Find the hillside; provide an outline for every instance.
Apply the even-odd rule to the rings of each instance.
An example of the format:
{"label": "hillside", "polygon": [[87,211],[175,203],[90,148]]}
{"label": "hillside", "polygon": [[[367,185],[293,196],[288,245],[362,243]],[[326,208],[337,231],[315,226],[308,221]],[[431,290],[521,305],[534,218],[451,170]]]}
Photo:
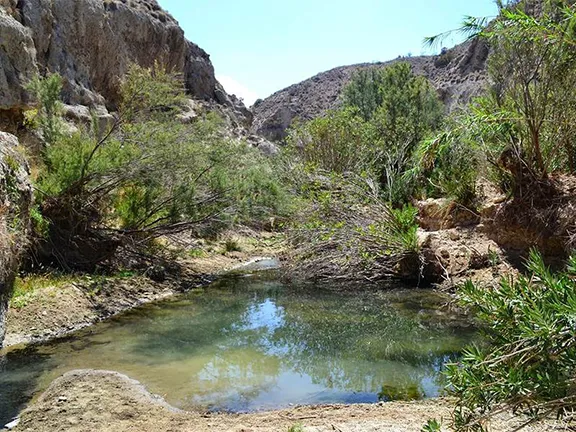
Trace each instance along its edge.
{"label": "hillside", "polygon": [[252,132],[274,141],[282,140],[286,134],[286,130],[295,118],[306,120],[319,116],[327,110],[335,108],[340,104],[339,97],[343,89],[357,70],[368,67],[387,67],[399,61],[405,61],[411,64],[414,72],[429,78],[450,110],[461,104],[468,102],[472,96],[477,95],[485,85],[487,80],[486,63],[489,48],[483,43],[476,40],[467,42],[445,51],[441,55],[433,56],[405,57],[382,63],[368,63],[339,67],[319,74],[309,79],[279,91],[253,106],[254,120],[252,126]]}

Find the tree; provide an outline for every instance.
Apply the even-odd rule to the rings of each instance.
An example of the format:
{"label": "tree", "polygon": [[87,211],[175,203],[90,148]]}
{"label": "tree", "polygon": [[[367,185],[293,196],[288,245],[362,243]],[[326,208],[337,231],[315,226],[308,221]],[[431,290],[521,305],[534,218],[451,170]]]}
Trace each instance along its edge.
{"label": "tree", "polygon": [[382,74],[380,91],[382,100],[380,105],[374,114],[372,122],[378,133],[380,150],[377,160],[379,178],[384,190],[388,195],[388,200],[395,204],[400,204],[409,198],[413,187],[407,180],[405,174],[413,166],[413,155],[419,143],[429,134],[438,130],[442,124],[444,109],[436,91],[426,78],[415,76],[412,72],[409,64],[401,62],[383,70]]}
{"label": "tree", "polygon": [[413,163],[413,154],[420,141],[430,133],[438,130],[442,123],[444,108],[435,91],[426,78],[413,75],[410,64],[404,62],[400,62],[385,68],[374,67],[361,70],[355,75],[344,91],[344,105],[355,110],[374,129],[372,149],[373,166],[388,200],[397,205],[401,204],[409,198],[413,186],[405,175]]}
{"label": "tree", "polygon": [[383,84],[382,79],[383,77],[382,70],[377,67],[367,67],[356,72],[353,76],[349,84],[344,88],[342,97],[344,105],[358,109],[360,116],[366,121],[371,120],[374,114],[382,104],[382,96],[381,89]]}
{"label": "tree", "polygon": [[573,164],[573,148],[576,130],[568,119],[576,114],[574,103],[576,96],[573,84],[576,74],[576,42],[573,31],[576,14],[571,8],[548,4],[540,16],[529,15],[522,5],[502,10],[502,17],[482,33],[494,50],[489,62],[490,74],[495,83],[494,108],[513,113],[514,117],[510,119],[516,124],[516,133],[509,147],[521,158],[524,168],[536,178],[544,178],[554,169],[564,169]]}

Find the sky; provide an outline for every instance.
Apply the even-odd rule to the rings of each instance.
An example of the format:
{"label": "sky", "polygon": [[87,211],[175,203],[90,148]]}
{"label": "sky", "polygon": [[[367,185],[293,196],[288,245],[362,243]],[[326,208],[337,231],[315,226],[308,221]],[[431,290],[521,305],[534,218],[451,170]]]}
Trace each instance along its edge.
{"label": "sky", "polygon": [[[257,98],[264,98],[277,91],[332,68],[350,64],[390,60],[399,56],[435,53],[423,47],[423,38],[459,27],[465,16],[494,16],[497,9],[493,0],[297,0],[284,1],[264,0],[158,0],[160,4],[178,20],[188,38],[209,53],[218,79],[229,93],[242,97],[249,107]],[[457,35],[444,41],[444,46],[450,47],[461,41]]]}

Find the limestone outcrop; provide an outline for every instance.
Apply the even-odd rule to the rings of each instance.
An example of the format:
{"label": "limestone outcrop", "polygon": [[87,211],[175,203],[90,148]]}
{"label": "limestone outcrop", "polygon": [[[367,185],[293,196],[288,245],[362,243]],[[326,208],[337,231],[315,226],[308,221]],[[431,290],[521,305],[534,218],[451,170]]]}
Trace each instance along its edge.
{"label": "limestone outcrop", "polygon": [[113,111],[118,100],[118,84],[130,65],[134,63],[146,67],[152,66],[156,61],[182,76],[188,93],[194,98],[226,105],[239,119],[239,123],[249,123],[250,115],[241,102],[227,95],[216,79],[213,66],[207,53],[195,44],[187,40],[177,21],[160,7],[156,0],[19,0],[0,0],[0,110],[13,111],[28,106],[30,102],[24,86],[35,73],[58,72],[64,79],[63,99],[67,105],[104,106]]}

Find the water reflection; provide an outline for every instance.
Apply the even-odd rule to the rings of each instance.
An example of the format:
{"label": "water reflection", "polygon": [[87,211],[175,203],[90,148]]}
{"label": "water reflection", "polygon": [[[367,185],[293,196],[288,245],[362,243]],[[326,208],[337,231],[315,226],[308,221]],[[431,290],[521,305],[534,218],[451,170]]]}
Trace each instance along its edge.
{"label": "water reflection", "polygon": [[[151,391],[165,396],[170,403],[185,409],[200,407],[217,410],[241,411],[282,407],[291,403],[374,402],[378,400],[408,399],[436,396],[439,390],[439,372],[445,362],[453,359],[472,335],[471,330],[454,325],[453,317],[438,313],[444,300],[422,291],[370,292],[355,291],[340,293],[281,284],[277,281],[258,278],[233,278],[174,300],[141,309],[82,333],[70,340],[36,348],[33,357],[24,352],[15,352],[4,358],[4,370],[0,379],[0,401],[8,401],[0,409],[0,423],[22,405],[14,395],[27,387],[26,399],[34,388],[42,389],[54,378],[67,370],[85,368],[117,370],[143,382]],[[15,382],[10,389],[3,384],[8,381]],[[28,361],[35,356],[41,361]]]}

